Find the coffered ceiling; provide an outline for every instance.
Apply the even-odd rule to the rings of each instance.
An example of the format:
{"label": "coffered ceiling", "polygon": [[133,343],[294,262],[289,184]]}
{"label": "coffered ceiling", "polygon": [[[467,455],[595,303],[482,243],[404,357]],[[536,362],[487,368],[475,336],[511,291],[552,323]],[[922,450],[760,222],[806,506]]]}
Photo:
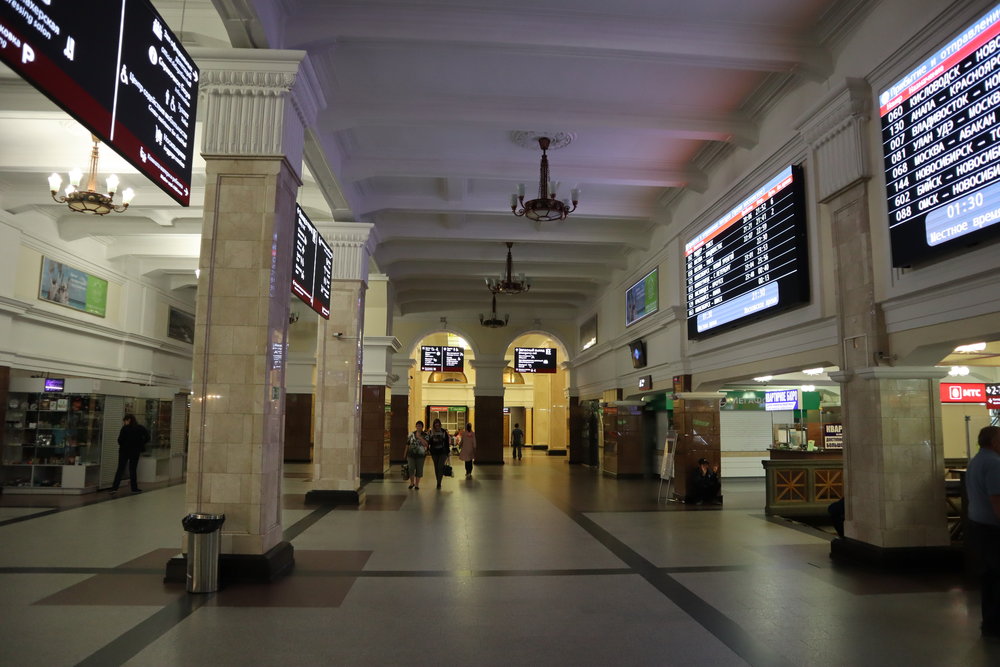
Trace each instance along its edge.
{"label": "coffered ceiling", "polygon": [[[489,296],[483,280],[502,271],[508,240],[513,242],[514,271],[526,273],[533,284],[529,294],[499,298],[498,307],[515,318],[575,318],[587,315],[588,303],[606,287],[621,282],[632,252],[646,249],[656,226],[669,221],[671,202],[682,189],[703,189],[714,158],[756,145],[758,117],[777,94],[800,81],[824,79],[831,71],[829,50],[840,33],[875,0],[581,0],[183,0],[153,2],[189,48],[227,46],[307,50],[328,102],[309,136],[301,202],[314,220],[362,221],[376,224],[375,270],[387,274],[395,289],[397,315],[453,315],[488,310]],[[59,236],[74,243],[91,237],[104,243],[109,258],[131,263],[171,289],[193,289],[204,186],[204,163],[196,159],[192,207],[179,208],[108,149],[102,153],[101,171],[116,171],[138,194],[128,213],[93,219],[74,214],[50,200],[44,176],[86,161],[88,133],[5,68],[0,73],[0,206],[10,212],[40,211],[57,221]],[[509,200],[518,183],[525,183],[529,199],[537,186],[540,151],[511,141],[516,132],[567,133],[573,141],[550,154],[552,178],[560,182],[560,196],[580,187],[580,208],[562,223],[536,223],[511,215]]]}

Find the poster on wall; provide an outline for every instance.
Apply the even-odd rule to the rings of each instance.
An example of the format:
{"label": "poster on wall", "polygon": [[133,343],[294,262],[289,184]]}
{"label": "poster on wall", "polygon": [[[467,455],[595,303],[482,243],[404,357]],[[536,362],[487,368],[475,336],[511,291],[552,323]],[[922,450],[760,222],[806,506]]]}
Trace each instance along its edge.
{"label": "poster on wall", "polygon": [[655,268],[645,276],[626,290],[626,327],[657,311],[658,307],[658,269]]}
{"label": "poster on wall", "polygon": [[102,317],[106,316],[108,284],[106,280],[93,276],[43,256],[42,260],[39,293],[39,299]]}
{"label": "poster on wall", "polygon": [[193,343],[195,319],[194,316],[171,306],[169,309],[168,328],[168,337],[188,343]]}

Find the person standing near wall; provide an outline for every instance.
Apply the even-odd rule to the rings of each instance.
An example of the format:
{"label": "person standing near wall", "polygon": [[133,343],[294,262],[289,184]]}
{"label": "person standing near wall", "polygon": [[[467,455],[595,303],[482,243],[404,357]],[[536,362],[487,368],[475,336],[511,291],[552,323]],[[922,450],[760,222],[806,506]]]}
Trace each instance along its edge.
{"label": "person standing near wall", "polygon": [[138,462],[145,445],[150,439],[149,433],[145,427],[137,423],[135,418],[131,413],[123,416],[123,425],[118,436],[119,452],[118,463],[111,490],[113,496],[117,493],[126,465],[129,467],[130,485],[132,493],[143,493],[138,487],[137,472]]}
{"label": "person standing near wall", "polygon": [[471,478],[476,449],[476,437],[471,422],[467,422],[465,426],[465,430],[460,433],[460,443],[459,458],[465,462],[466,479]]}
{"label": "person standing near wall", "polygon": [[986,426],[978,434],[979,451],[969,463],[966,474],[966,488],[968,499],[968,536],[980,560],[978,564],[981,577],[981,606],[982,612],[981,633],[984,638],[1000,640],[1000,426]]}
{"label": "person standing near wall", "polygon": [[519,423],[515,423],[511,434],[512,456],[512,460],[520,460],[522,457],[522,451],[524,443],[524,432],[520,428]]}

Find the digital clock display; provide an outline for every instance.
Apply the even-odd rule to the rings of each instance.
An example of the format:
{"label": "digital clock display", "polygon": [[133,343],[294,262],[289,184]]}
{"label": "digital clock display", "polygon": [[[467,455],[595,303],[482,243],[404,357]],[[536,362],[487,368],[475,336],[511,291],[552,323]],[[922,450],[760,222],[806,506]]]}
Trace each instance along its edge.
{"label": "digital clock display", "polygon": [[754,319],[774,314],[809,301],[808,251],[806,243],[805,204],[802,168],[797,166],[788,166],[732,209],[685,244],[685,255],[688,337],[692,339],[704,337],[745,324]]}
{"label": "digital clock display", "polygon": [[1000,153],[1000,125],[997,118],[1000,105],[1000,5],[991,10],[880,95],[879,99],[893,267],[903,267],[924,262],[1000,235]]}

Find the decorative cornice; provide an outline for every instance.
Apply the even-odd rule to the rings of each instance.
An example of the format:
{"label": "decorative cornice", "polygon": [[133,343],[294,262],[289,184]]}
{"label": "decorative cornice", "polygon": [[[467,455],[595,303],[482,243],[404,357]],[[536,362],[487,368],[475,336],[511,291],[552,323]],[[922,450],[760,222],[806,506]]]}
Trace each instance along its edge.
{"label": "decorative cornice", "polygon": [[363,336],[363,344],[367,347],[379,347],[391,349],[393,352],[397,352],[401,349],[401,344],[398,339],[392,336]]}
{"label": "decorative cornice", "polygon": [[940,380],[948,375],[949,369],[940,367],[907,367],[879,366],[859,369],[854,371],[858,377],[867,380],[885,379],[890,380],[924,379],[931,380]]}

